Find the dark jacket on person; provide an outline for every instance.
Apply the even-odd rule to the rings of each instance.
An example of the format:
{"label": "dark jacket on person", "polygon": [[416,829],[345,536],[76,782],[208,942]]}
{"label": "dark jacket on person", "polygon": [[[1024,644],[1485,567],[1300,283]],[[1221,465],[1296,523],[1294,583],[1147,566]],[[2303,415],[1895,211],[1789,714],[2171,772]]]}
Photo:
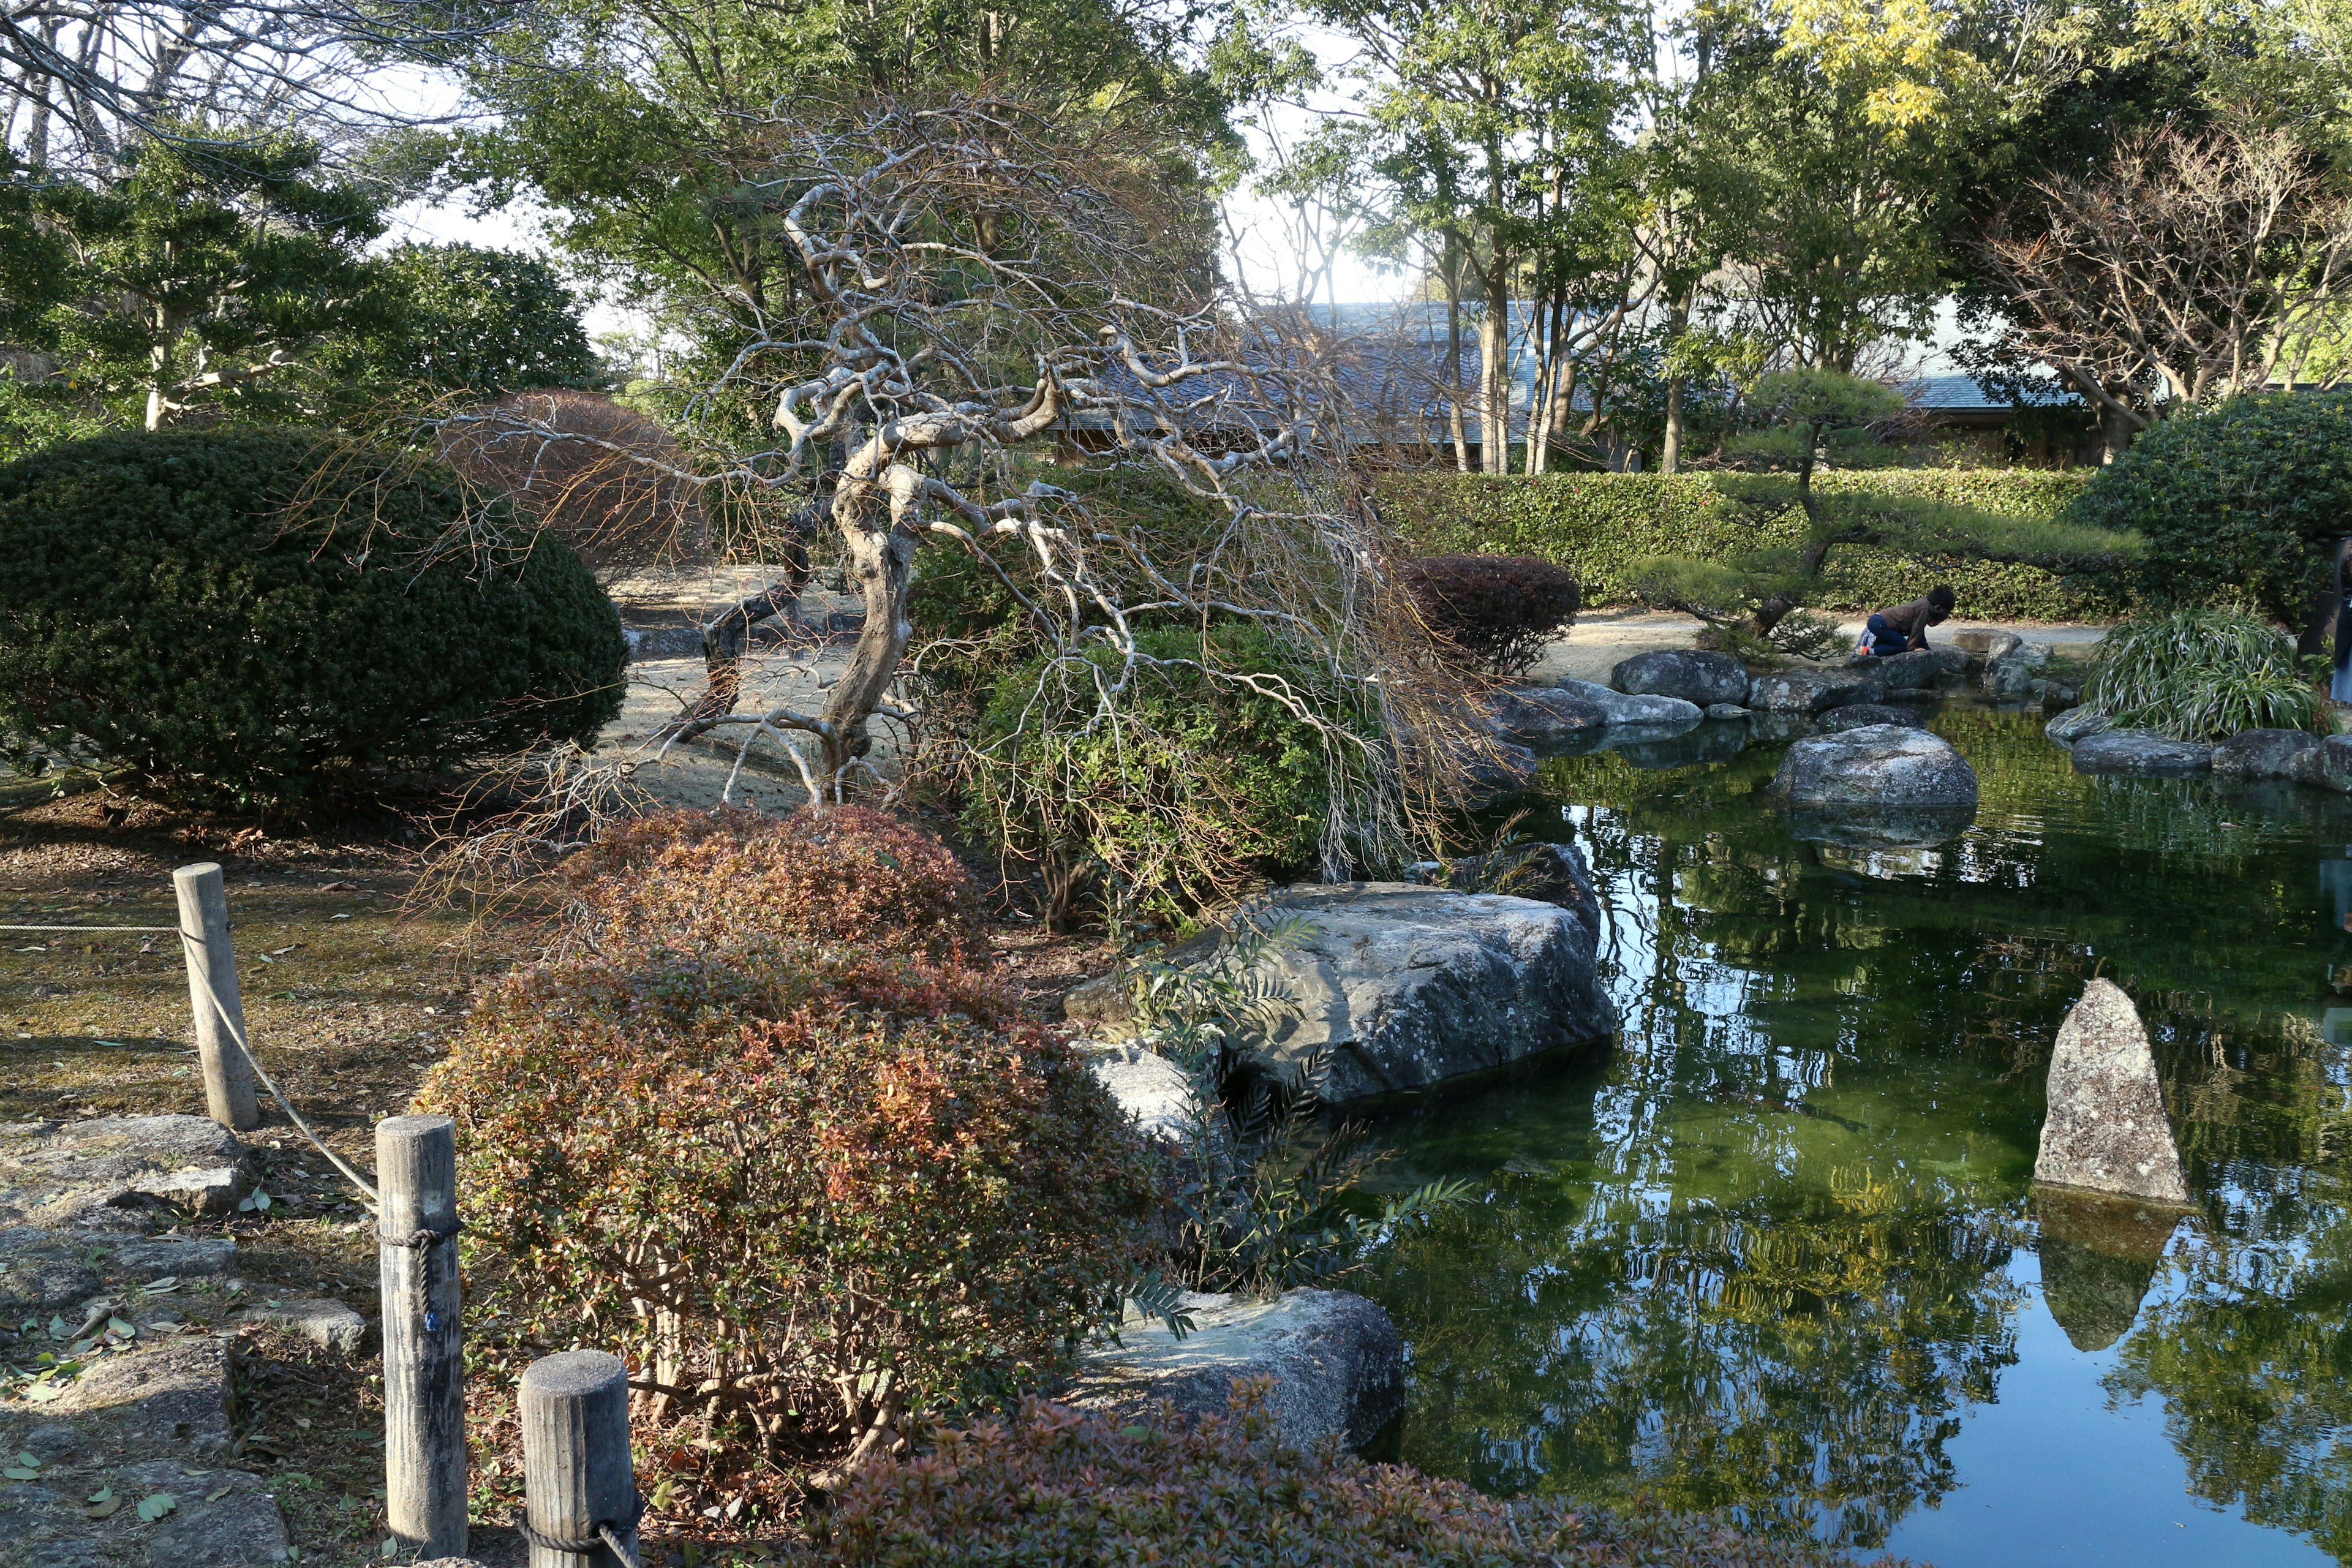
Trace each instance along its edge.
{"label": "dark jacket on person", "polygon": [[1893,630],[1905,638],[1907,647],[1915,649],[1927,647],[1927,629],[1937,612],[1925,595],[1917,599],[1876,612],[1876,618],[1882,618]]}

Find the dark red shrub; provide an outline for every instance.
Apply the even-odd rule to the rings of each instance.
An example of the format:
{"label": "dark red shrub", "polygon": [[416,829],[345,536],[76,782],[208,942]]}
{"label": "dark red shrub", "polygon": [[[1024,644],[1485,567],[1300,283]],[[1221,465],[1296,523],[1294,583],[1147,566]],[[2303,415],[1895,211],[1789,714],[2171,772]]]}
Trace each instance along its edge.
{"label": "dark red shrub", "polygon": [[1846,1568],[1853,1559],[1809,1541],[1776,1542],[1748,1535],[1720,1521],[1641,1510],[1617,1514],[1493,1500],[1461,1484],[1329,1453],[1307,1453],[1273,1436],[1259,1391],[1239,1385],[1232,1415],[1190,1426],[1155,1423],[1118,1427],[1099,1417],[1031,1401],[1013,1424],[989,1423],[942,1436],[929,1454],[871,1463],[837,1494],[830,1514],[818,1522],[814,1559],[841,1568],[996,1568],[1015,1564],[1155,1564],[1161,1568],[1231,1568],[1242,1564],[1313,1564],[1318,1568],[1538,1568],[1569,1563],[1602,1568]]}
{"label": "dark red shrub", "polygon": [[526,969],[491,991],[419,1095],[419,1108],[455,1117],[483,1315],[509,1341],[608,1347],[629,1360],[649,1426],[699,1414],[721,1447],[823,1461],[890,1435],[908,1416],[1005,1398],[1054,1378],[1076,1340],[1104,1321],[1117,1289],[1144,1267],[1144,1226],[1159,1197],[1150,1158],[1129,1121],[1071,1048],[1019,1016],[1010,993],[970,969],[929,969],[898,958],[756,940],[688,953],[669,951]]}
{"label": "dark red shrub", "polygon": [[744,810],[667,812],[625,825],[569,863],[588,941],[601,952],[651,945],[691,949],[751,934],[815,942],[845,942],[943,962],[981,964],[988,953],[986,904],[976,882],[938,837],[879,811],[853,805],[773,817]]}
{"label": "dark red shrub", "polygon": [[1397,569],[1398,580],[1426,628],[1483,667],[1504,676],[1523,673],[1536,659],[1544,642],[1571,625],[1581,602],[1579,585],[1567,570],[1537,557],[1492,555],[1451,555],[1407,561]]}

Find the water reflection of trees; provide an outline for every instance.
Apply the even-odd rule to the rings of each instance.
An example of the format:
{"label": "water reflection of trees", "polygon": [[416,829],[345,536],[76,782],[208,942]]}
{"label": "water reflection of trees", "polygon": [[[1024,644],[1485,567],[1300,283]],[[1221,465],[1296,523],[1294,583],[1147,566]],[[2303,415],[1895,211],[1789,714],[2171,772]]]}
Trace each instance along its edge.
{"label": "water reflection of trees", "polygon": [[1958,1215],[1915,1207],[1899,1190],[1860,1178],[1808,1211],[1688,1208],[1656,1214],[1640,1188],[1601,1189],[1583,1204],[1529,1177],[1506,1205],[1460,1215],[1384,1257],[1376,1288],[1407,1320],[1433,1325],[1413,1338],[1415,1383],[1444,1394],[1417,1403],[1407,1437],[1414,1461],[1502,1493],[1552,1488],[1599,1500],[1643,1489],[1679,1508],[1747,1507],[1761,1521],[1874,1546],[1909,1509],[1943,1496],[1954,1483],[1945,1447],[1965,1404],[1991,1397],[1997,1371],[2013,1361],[2014,1289],[2004,1268],[2018,1232],[2010,1215],[1986,1211]]}
{"label": "water reflection of trees", "polygon": [[[1621,1050],[1581,1102],[1582,1125],[1539,1130],[1579,1153],[1562,1172],[1514,1160],[1485,1204],[1385,1253],[1372,1287],[1412,1329],[1417,1397],[1407,1440],[1417,1461],[1496,1489],[1655,1490],[1682,1507],[1743,1505],[1797,1528],[1823,1522],[1861,1546],[1952,1485],[1943,1444],[2014,1356],[2009,1253],[2032,1237],[2024,1199],[2049,1040],[2088,975],[2100,967],[2142,1001],[2194,1189],[2210,1195],[2200,1242],[2177,1253],[2119,1355],[2118,1394],[2160,1394],[2200,1494],[2314,1538],[2351,1562],[2352,1365],[2352,1215],[2335,1170],[2352,1139],[2352,1051],[2323,1040],[2309,1021],[2347,946],[2315,913],[2312,826],[2352,842],[2352,812],[2334,798],[2233,803],[2193,783],[2083,778],[2026,723],[1963,710],[1937,722],[1977,763],[1984,791],[1978,826],[1952,845],[1897,855],[1799,843],[1760,801],[1776,751],[1671,772],[1642,771],[1606,752],[1547,763],[1560,837],[1577,837],[1611,895],[1604,952],[1627,1023]],[[2128,1322],[2151,1258],[2125,1269],[2086,1242],[2073,1275],[2070,1334],[2105,1343]],[[1470,1174],[1504,1163],[1497,1147],[1404,1135],[1409,1159]],[[1969,1169],[1942,1187],[1916,1173],[1937,1165]]]}

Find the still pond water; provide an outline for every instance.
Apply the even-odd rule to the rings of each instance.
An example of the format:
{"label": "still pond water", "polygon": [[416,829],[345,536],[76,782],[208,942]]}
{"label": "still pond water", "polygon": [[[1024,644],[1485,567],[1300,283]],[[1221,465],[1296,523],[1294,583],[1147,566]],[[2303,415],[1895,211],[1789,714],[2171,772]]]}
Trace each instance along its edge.
{"label": "still pond water", "polygon": [[[1601,954],[1625,1023],[1612,1051],[1389,1114],[1371,1129],[1396,1154],[1388,1183],[1469,1176],[1482,1200],[1389,1246],[1358,1286],[1390,1308],[1412,1348],[1405,1458],[1500,1495],[1651,1496],[1956,1568],[2352,1563],[2352,801],[2314,791],[2079,777],[2028,715],[1948,705],[1933,723],[1978,769],[1983,805],[1966,835],[1937,849],[1874,850],[1800,842],[1760,796],[1781,747],[1675,767],[1673,748],[1550,760],[1534,831],[1581,843],[1610,906]],[[2050,1045],[2063,1014],[2095,971],[2121,983],[2147,1018],[2198,1212],[2179,1221],[2030,1194]]]}

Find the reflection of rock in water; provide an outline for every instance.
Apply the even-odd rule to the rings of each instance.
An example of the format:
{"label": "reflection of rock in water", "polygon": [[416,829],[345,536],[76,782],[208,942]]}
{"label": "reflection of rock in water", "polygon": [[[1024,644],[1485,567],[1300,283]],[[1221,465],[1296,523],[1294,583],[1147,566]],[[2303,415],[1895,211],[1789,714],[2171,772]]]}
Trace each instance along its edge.
{"label": "reflection of rock in water", "polygon": [[1932,847],[1958,837],[1975,819],[1974,806],[1871,810],[1847,807],[1831,811],[1792,808],[1783,815],[1791,836],[1804,842],[1863,848]]}
{"label": "reflection of rock in water", "polygon": [[1708,721],[1677,734],[1661,737],[1646,732],[1639,739],[1620,739],[1633,734],[1629,728],[1611,731],[1610,741],[1629,765],[1641,770],[1663,770],[1727,760],[1739,754],[1749,741],[1746,724],[1738,722]]}
{"label": "reflection of rock in water", "polygon": [[1782,711],[1756,710],[1748,722],[1748,738],[1753,743],[1765,744],[1788,741],[1812,733],[1812,720],[1808,713]]}
{"label": "reflection of rock in water", "polygon": [[2036,1186],[2032,1202],[2040,1230],[2039,1247],[2044,1301],[2054,1319],[2075,1348],[2093,1352],[2109,1348],[2132,1327],[2179,1219],[2179,1211],[2144,1205],[2126,1199]]}

